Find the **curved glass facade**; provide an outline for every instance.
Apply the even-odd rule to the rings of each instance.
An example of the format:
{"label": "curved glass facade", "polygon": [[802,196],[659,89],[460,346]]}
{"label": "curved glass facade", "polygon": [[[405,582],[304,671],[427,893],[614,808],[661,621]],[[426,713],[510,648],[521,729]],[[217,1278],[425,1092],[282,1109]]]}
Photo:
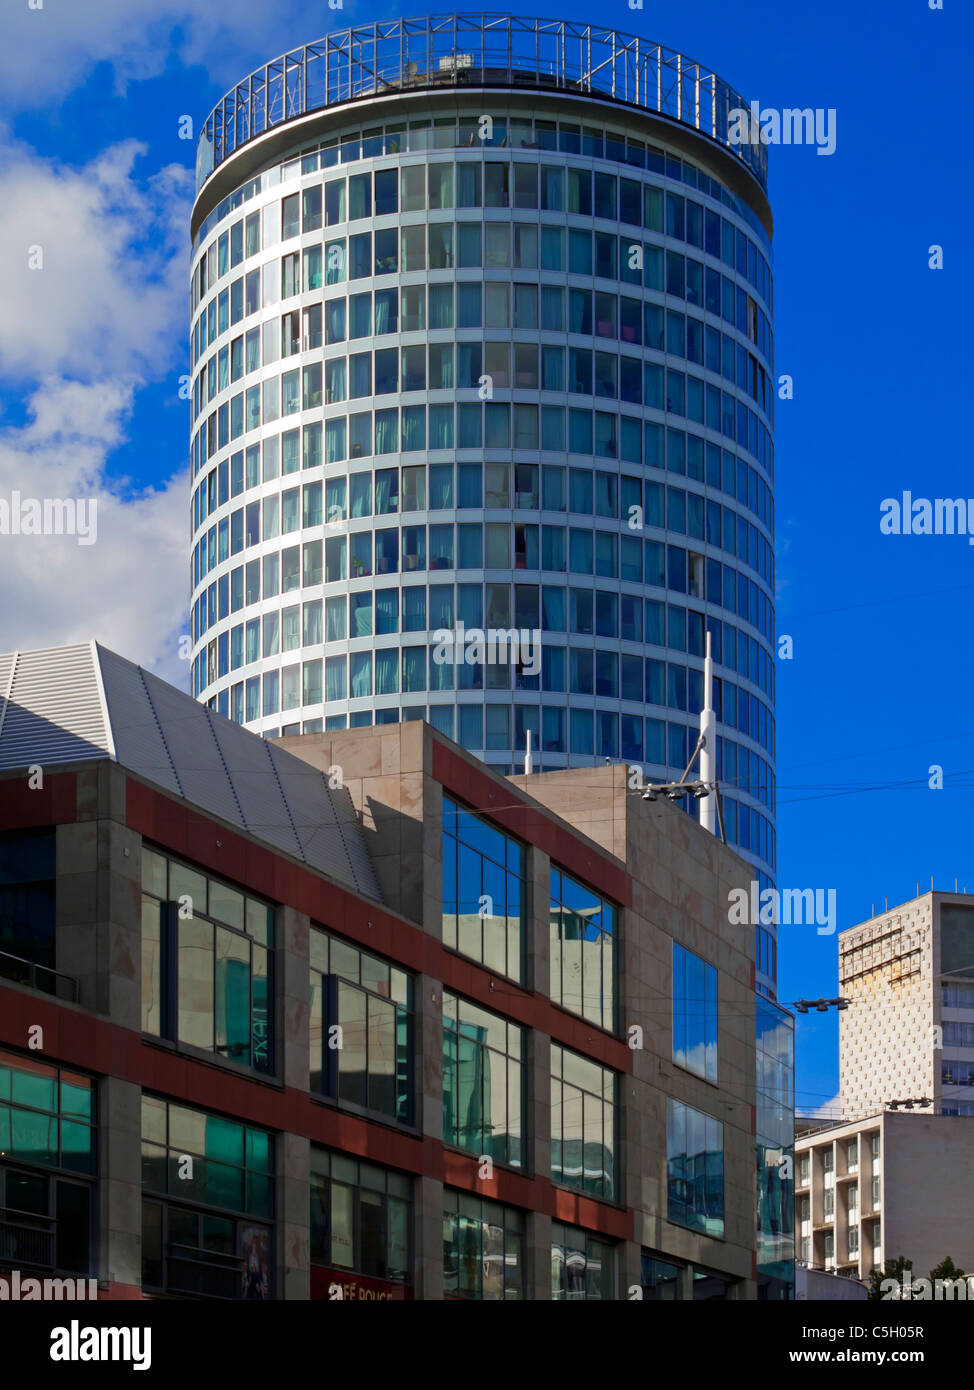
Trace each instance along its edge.
{"label": "curved glass facade", "polygon": [[[696,742],[706,630],[712,637],[726,835],[768,876],[774,873],[773,361],[770,250],[756,185],[752,207],[728,183],[712,142],[700,137],[692,159],[658,118],[567,94],[456,91],[398,94],[319,115],[263,165],[253,140],[238,185],[225,182],[240,154],[224,156],[220,202],[205,182],[197,206],[192,281],[192,579],[193,695],[269,737],[422,717],[495,767],[520,770],[530,730],[537,770],[623,759],[656,781],[680,775]],[[762,932],[758,979],[774,980],[773,939]]]}

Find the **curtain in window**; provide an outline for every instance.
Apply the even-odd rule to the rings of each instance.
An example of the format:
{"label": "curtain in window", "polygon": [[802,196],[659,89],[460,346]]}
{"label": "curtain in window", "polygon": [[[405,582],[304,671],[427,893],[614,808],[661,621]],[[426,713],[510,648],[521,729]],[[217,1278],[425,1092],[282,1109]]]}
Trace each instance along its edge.
{"label": "curtain in window", "polygon": [[322,246],[315,246],[306,249],[304,253],[305,259],[305,288],[309,290],[319,289],[322,285]]}
{"label": "curtain in window", "polygon": [[[392,470],[384,469],[378,471],[375,477],[375,508],[376,514],[385,514],[391,511],[390,501],[392,493]],[[378,449],[377,452],[391,452],[387,449]],[[388,412],[379,412],[383,414]]]}
{"label": "curtain in window", "polygon": [[453,284],[439,285],[429,285],[429,329],[448,329],[453,327]]}
{"label": "curtain in window", "polygon": [[320,644],[322,640],[322,604],[320,600],[304,604],[303,621],[303,643],[308,646]]}
{"label": "curtain in window", "polygon": [[402,652],[402,692],[423,692],[426,688],[426,648],[422,646],[404,648]]}
{"label": "curtain in window", "polygon": [[345,282],[345,240],[341,240],[329,242],[326,248],[326,261],[325,284],[330,285]]}
{"label": "curtain in window", "polygon": [[457,410],[457,448],[482,448],[482,406],[478,403],[459,403]]}
{"label": "curtain in window", "polygon": [[375,668],[375,695],[390,695],[398,692],[398,676],[399,654],[398,648],[378,649],[375,654],[376,659]]}
{"label": "curtain in window", "polygon": [[345,579],[347,575],[347,563],[345,537],[338,537],[326,539],[326,582],[332,582]]}
{"label": "curtain in window", "polygon": [[[326,383],[325,400],[327,404],[339,403],[344,401],[347,397],[347,384],[346,359],[342,357],[328,360],[326,364]],[[287,413],[286,405],[283,413]]]}
{"label": "curtain in window", "polygon": [[[375,592],[375,624],[377,632],[396,632],[398,627],[398,589],[382,589]],[[398,688],[398,674],[394,678],[390,692],[383,692],[379,687],[378,671],[377,674],[377,693],[392,693]]]}
{"label": "curtain in window", "polygon": [[[454,447],[454,433],[453,404],[431,405],[429,409],[429,447],[433,449]],[[436,501],[434,487],[431,479],[431,507],[440,507],[452,505],[447,501]]]}
{"label": "curtain in window", "polygon": [[334,463],[345,460],[347,456],[346,441],[346,420],[344,416],[326,421],[325,458],[327,463]]}
{"label": "curtain in window", "polygon": [[429,165],[428,175],[429,179],[429,207],[434,208],[448,209],[453,207],[453,168],[452,163],[438,163]]}
{"label": "curtain in window", "polygon": [[344,341],[346,320],[345,303],[345,298],[325,300],[326,342],[330,344]]}
{"label": "curtain in window", "polygon": [[282,496],[282,534],[291,532],[299,528],[299,489],[293,488],[285,491]]}
{"label": "curtain in window", "polygon": [[375,454],[397,453],[398,448],[398,409],[376,411],[375,422]]}
{"label": "curtain in window", "polygon": [[510,448],[510,409],[508,403],[502,402],[488,402],[485,407],[485,440],[487,448]]}
{"label": "curtain in window", "polygon": [[560,228],[542,228],[540,255],[541,269],[559,271],[563,269],[564,253],[564,235]]}
{"label": "curtain in window", "polygon": [[426,445],[426,410],[425,406],[403,408],[402,417],[402,451],[412,451],[424,449]]}
{"label": "curtain in window", "polygon": [[368,594],[350,594],[350,637],[354,638],[372,635],[372,595]]}
{"label": "curtain in window", "polygon": [[429,541],[430,569],[448,569],[453,567],[453,552],[454,548],[453,525],[430,525],[429,532]]}
{"label": "curtain in window", "polygon": [[275,611],[263,615],[263,657],[277,655],[279,648],[279,612]]}
{"label": "curtain in window", "polygon": [[[325,619],[326,641],[331,642],[345,639],[347,635],[346,614],[347,599],[343,595],[327,599]],[[305,605],[305,643],[309,645],[321,641],[321,602]]]}
{"label": "curtain in window", "polygon": [[[429,471],[429,502],[430,510],[436,510],[449,508],[453,506],[453,464],[431,465]],[[448,406],[451,440],[452,444],[452,406]],[[431,406],[431,411],[438,408]],[[448,447],[443,445],[438,447]]]}
{"label": "curtain in window", "polygon": [[297,604],[284,610],[282,617],[282,649],[286,651],[295,650],[301,645],[300,616],[300,609]]}
{"label": "curtain in window", "polygon": [[259,649],[259,622],[255,620],[247,623],[246,630],[246,661],[248,664],[259,659],[260,654]]}
{"label": "curtain in window", "polygon": [[325,701],[345,700],[346,696],[346,656],[327,658],[325,662]]}
{"label": "curtain in window", "polygon": [[320,421],[304,427],[303,436],[303,465],[306,469],[320,466],[322,459],[322,429]]}
{"label": "curtain in window", "polygon": [[585,292],[573,292],[569,297],[569,331],[573,333],[582,333],[590,330],[590,326],[586,326],[587,311],[590,307],[590,298]]}
{"label": "curtain in window", "polygon": [[322,493],[321,482],[305,485],[303,496],[303,525],[306,527],[320,525],[322,520]]}
{"label": "curtain in window", "polygon": [[366,697],[372,695],[372,664],[370,652],[353,653],[350,659],[351,665],[350,681],[352,697]]}

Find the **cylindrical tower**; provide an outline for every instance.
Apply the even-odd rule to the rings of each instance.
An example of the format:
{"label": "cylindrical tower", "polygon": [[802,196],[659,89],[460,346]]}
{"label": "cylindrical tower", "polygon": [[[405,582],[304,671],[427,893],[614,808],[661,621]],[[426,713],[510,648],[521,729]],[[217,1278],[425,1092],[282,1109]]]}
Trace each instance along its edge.
{"label": "cylindrical tower", "polygon": [[[728,140],[728,114],[748,104],[697,62],[640,38],[566,22],[487,15],[364,24],[285,55],[242,80],[209,116],[198,147],[192,270],[192,690],[201,700],[268,737],[423,717],[493,766],[521,770],[529,730],[537,770],[624,759],[656,781],[681,775],[697,740],[707,631],[712,643],[718,767],[728,839],[754,861],[762,888],[774,869],[773,377],[771,235],[764,146]],[[758,984],[774,987],[774,930],[759,930]]]}

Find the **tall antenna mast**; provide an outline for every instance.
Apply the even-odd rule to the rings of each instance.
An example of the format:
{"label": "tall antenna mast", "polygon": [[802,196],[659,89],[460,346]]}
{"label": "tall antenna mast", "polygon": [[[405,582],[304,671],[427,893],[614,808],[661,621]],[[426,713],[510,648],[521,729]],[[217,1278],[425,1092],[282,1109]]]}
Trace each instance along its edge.
{"label": "tall antenna mast", "polygon": [[[703,705],[700,717],[700,781],[713,787],[716,780],[715,754],[716,748],[716,719],[712,701],[713,667],[711,651],[711,634],[709,629],[706,633],[705,659],[703,683]],[[711,834],[716,834],[717,798],[716,793],[712,796],[701,797],[699,801],[700,812],[699,817],[700,825]]]}

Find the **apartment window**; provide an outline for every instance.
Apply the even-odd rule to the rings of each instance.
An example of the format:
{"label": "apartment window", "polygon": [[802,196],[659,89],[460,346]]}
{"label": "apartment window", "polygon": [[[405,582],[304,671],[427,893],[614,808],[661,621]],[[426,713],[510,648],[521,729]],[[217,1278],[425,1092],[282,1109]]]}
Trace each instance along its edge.
{"label": "apartment window", "polygon": [[823,1160],[823,1171],[830,1174],[833,1170],[833,1163],[834,1157],[832,1148],[824,1149],[822,1156]]}
{"label": "apartment window", "polygon": [[412,1124],[413,981],[410,974],[314,926],[310,934],[311,970],[310,1048],[311,1047],[311,1091],[384,1115],[403,1124]]}
{"label": "apartment window", "polygon": [[559,1301],[596,1300],[611,1301],[614,1295],[614,1270],[615,1252],[611,1245],[579,1229],[558,1222],[552,1224],[552,1300]]}
{"label": "apartment window", "polygon": [[802,1237],[800,1241],[800,1258],[803,1263],[808,1264],[811,1258],[811,1241],[810,1237]]}
{"label": "apartment window", "polygon": [[231,1059],[264,1073],[273,1071],[273,981],[274,909],[270,904],[143,845],[142,868],[142,1031],[170,1039]]}
{"label": "apartment window", "polygon": [[717,970],[675,942],[672,957],[673,979],[673,1058],[676,1063],[713,1082],[717,1080]]}
{"label": "apartment window", "polygon": [[947,1086],[974,1086],[974,1062],[944,1057],[941,1062],[942,1085]]}
{"label": "apartment window", "polygon": [[799,1214],[799,1221],[806,1222],[810,1219],[810,1198],[805,1197],[800,1199],[798,1206]]}
{"label": "apartment window", "polygon": [[668,1185],[668,1220],[722,1240],[724,1232],[723,1127],[720,1122],[673,1099],[667,1100]]}
{"label": "apartment window", "polygon": [[524,1034],[521,1028],[446,991],[443,996],[444,1057],[443,1108],[443,1141],[510,1166],[521,1166],[524,1105]]}
{"label": "apartment window", "polygon": [[834,1260],[834,1233],[830,1231],[825,1233],[824,1240],[824,1255],[827,1262]]}
{"label": "apartment window", "polygon": [[555,865],[550,870],[550,980],[552,1001],[609,1031],[615,1028],[617,908]]}
{"label": "apartment window", "polygon": [[311,1153],[310,1231],[311,1298],[328,1298],[331,1272],[340,1278],[341,1272],[352,1271],[367,1277],[404,1285],[412,1284],[412,1180],[402,1173],[313,1147]]}
{"label": "apartment window", "polygon": [[443,795],[443,944],[515,980],[523,979],[523,949],[526,889],[524,845]]}
{"label": "apartment window", "polygon": [[879,1177],[873,1177],[871,1181],[871,1187],[872,1205],[874,1210],[879,1207],[880,1203],[881,1187],[881,1181]]}
{"label": "apartment window", "polygon": [[859,1250],[859,1230],[857,1226],[851,1226],[848,1231],[848,1253],[850,1257],[858,1256]]}
{"label": "apartment window", "polygon": [[941,987],[943,1006],[953,1008],[974,1009],[974,983],[953,982],[949,984],[944,983]]}
{"label": "apartment window", "polygon": [[858,1167],[858,1139],[854,1137],[846,1141],[846,1156],[847,1172],[852,1173],[857,1171]]}
{"label": "apartment window", "polygon": [[523,1296],[523,1252],[525,1225],[523,1214],[516,1209],[446,1188],[444,1194],[443,1255],[444,1289],[445,1297],[477,1300],[521,1300]]}
{"label": "apartment window", "polygon": [[146,1095],[142,1099],[142,1182],[143,1191],[142,1286],[195,1297],[254,1300],[271,1298],[273,1187],[271,1134],[210,1112],[189,1108]]}
{"label": "apartment window", "polygon": [[551,1174],[553,1182],[613,1201],[618,1188],[616,1145],[617,1076],[614,1071],[552,1042],[551,1049]]}
{"label": "apartment window", "polygon": [[834,1215],[834,1188],[826,1188],[823,1193],[823,1212],[826,1219]]}
{"label": "apartment window", "polygon": [[802,1187],[808,1185],[810,1177],[810,1156],[807,1154],[802,1154],[799,1160],[799,1183]]}
{"label": "apartment window", "polygon": [[55,828],[0,833],[0,976],[51,993],[56,994],[55,887]]}
{"label": "apartment window", "polygon": [[0,1263],[14,1268],[88,1276],[91,1262],[92,1184],[84,1179],[96,1173],[96,1083],[81,1074],[0,1051]]}
{"label": "apartment window", "polygon": [[948,1020],[942,1024],[943,1032],[942,1042],[945,1047],[974,1048],[974,1022],[963,1022]]}
{"label": "apartment window", "polygon": [[880,1158],[880,1136],[878,1132],[872,1134],[871,1139],[871,1155],[874,1161]]}
{"label": "apartment window", "polygon": [[858,1207],[858,1185],[854,1183],[849,1185],[847,1198],[850,1217],[851,1220]]}

